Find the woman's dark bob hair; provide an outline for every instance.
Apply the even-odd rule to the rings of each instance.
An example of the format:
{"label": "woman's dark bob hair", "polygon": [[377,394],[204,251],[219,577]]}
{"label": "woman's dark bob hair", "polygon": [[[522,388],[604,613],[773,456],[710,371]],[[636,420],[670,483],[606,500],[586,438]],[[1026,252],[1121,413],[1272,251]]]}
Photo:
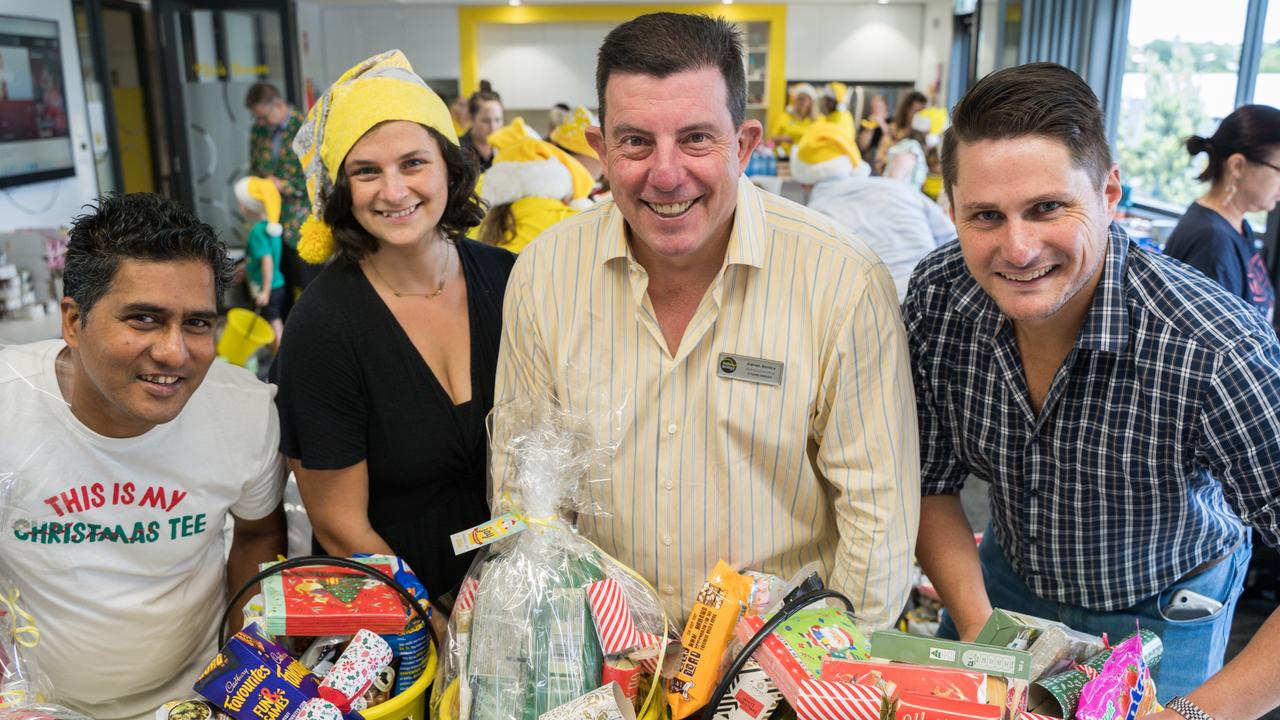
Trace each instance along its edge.
{"label": "woman's dark bob hair", "polygon": [[[445,208],[438,226],[446,236],[455,239],[464,236],[469,229],[480,224],[485,215],[484,207],[474,191],[479,174],[479,168],[472,155],[448,140],[434,128],[423,126],[438,145],[447,168],[448,195]],[[350,262],[357,262],[378,250],[378,242],[356,219],[352,211],[352,199],[350,183],[344,167],[340,167],[332,194],[325,205],[323,221],[332,228],[336,258]]]}

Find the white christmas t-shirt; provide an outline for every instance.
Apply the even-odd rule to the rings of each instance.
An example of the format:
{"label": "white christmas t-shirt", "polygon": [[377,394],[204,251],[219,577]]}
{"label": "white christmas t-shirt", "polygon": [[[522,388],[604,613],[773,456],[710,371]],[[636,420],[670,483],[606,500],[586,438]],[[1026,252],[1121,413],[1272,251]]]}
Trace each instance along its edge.
{"label": "white christmas t-shirt", "polygon": [[245,519],[262,519],[280,502],[286,466],[278,452],[279,426],[273,400],[275,389],[242,369],[217,361],[177,418],[138,437],[114,440],[91,431],[74,416],[58,389],[54,362],[65,343],[56,340],[0,349],[0,480],[9,475],[9,500],[0,503],[0,575],[13,579],[42,634],[33,656],[52,682],[57,700],[101,720],[149,717],[166,700],[190,696],[193,679],[216,650],[216,623],[226,600],[224,524],[228,512]]}

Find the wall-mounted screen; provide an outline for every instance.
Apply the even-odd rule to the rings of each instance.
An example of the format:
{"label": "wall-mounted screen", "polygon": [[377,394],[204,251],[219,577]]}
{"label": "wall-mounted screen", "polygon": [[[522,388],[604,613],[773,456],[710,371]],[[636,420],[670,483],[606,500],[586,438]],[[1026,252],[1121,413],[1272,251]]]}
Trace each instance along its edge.
{"label": "wall-mounted screen", "polygon": [[0,16],[0,188],[75,175],[74,159],[70,131],[58,23],[50,20]]}

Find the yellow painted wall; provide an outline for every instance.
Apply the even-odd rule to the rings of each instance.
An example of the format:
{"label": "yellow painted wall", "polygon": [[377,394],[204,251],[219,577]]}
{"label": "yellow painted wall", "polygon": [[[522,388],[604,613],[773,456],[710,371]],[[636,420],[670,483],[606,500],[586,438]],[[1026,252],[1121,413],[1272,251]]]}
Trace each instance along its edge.
{"label": "yellow painted wall", "polygon": [[460,90],[467,95],[478,89],[477,27],[482,24],[520,24],[586,22],[622,22],[653,12],[678,12],[699,13],[722,17],[732,22],[769,22],[769,36],[768,96],[765,128],[772,127],[786,104],[785,54],[786,20],[786,7],[782,5],[674,5],[658,6],[636,5],[573,5],[482,7],[459,7]]}
{"label": "yellow painted wall", "polygon": [[148,134],[143,91],[142,87],[114,87],[112,91],[116,117],[117,145],[122,168],[124,192],[155,192],[155,187],[152,166],[150,139]]}

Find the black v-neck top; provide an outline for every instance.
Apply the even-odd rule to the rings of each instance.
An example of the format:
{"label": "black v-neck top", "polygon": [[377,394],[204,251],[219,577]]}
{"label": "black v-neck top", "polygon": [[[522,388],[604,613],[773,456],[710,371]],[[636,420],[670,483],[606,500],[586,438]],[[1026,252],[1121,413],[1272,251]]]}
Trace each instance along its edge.
{"label": "black v-neck top", "polygon": [[279,390],[276,398],[281,424],[281,452],[312,470],[339,470],[367,460],[369,477],[368,516],[373,528],[412,568],[433,598],[457,587],[472,558],[455,556],[448,536],[487,520],[485,418],[492,406],[505,286],[515,256],[507,251],[463,239],[457,245],[467,289],[470,334],[472,400],[455,406],[394,316],[355,263],[334,261],[309,285],[289,315],[275,369]]}

